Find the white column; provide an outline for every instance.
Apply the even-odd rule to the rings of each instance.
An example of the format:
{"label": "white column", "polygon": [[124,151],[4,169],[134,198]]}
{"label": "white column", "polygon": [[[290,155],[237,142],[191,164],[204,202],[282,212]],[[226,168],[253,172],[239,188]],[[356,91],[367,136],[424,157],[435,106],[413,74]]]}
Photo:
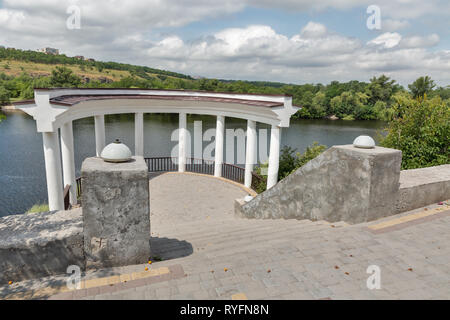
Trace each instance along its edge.
{"label": "white column", "polygon": [[185,172],[186,156],[186,140],[187,120],[186,113],[180,113],[179,116],[179,162],[178,160],[179,168],[179,172]]}
{"label": "white column", "polygon": [[279,163],[280,143],[280,139],[281,129],[277,126],[272,125],[271,132],[270,148],[269,161],[268,173],[267,184],[267,190],[274,186],[277,182],[278,178]]}
{"label": "white column", "polygon": [[46,174],[48,197],[48,202],[50,211],[57,210],[64,210],[63,189],[61,173],[61,164],[59,143],[58,134],[57,132],[43,132],[43,142]]}
{"label": "white column", "polygon": [[138,156],[144,156],[144,130],[143,113],[135,113],[135,155]]}
{"label": "white column", "polygon": [[248,119],[247,128],[247,137],[246,154],[245,177],[245,185],[247,188],[251,188],[252,178],[252,173],[254,166],[256,163],[256,136],[256,122]]}
{"label": "white column", "polygon": [[216,130],[215,145],[215,165],[214,176],[217,177],[221,177],[222,175],[223,154],[224,150],[224,135],[225,121],[225,117],[223,116],[217,116]]}
{"label": "white column", "polygon": [[96,156],[99,157],[101,156],[101,153],[105,146],[105,128],[104,115],[99,115],[101,116],[95,116],[95,129],[96,149]]}
{"label": "white column", "polygon": [[61,128],[61,151],[63,167],[63,179],[64,183],[63,186],[70,185],[70,204],[77,204],[76,184],[75,169],[74,155],[73,134],[73,128],[71,120],[70,122],[64,124]]}

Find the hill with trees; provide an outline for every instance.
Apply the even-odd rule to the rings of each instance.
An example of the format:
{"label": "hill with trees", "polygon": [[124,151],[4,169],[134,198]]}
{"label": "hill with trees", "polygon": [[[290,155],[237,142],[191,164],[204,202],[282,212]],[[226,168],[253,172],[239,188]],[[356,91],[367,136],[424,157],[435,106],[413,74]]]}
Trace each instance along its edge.
{"label": "hill with trees", "polygon": [[33,98],[33,88],[38,87],[69,87],[142,88],[202,90],[210,91],[272,94],[292,94],[294,104],[304,107],[293,117],[314,119],[329,117],[350,120],[392,120],[396,112],[395,104],[400,97],[407,96],[416,99],[424,96],[430,98],[439,97],[448,106],[450,99],[450,86],[437,88],[429,76],[421,77],[408,86],[409,91],[385,75],[371,78],[369,82],[354,81],[344,82],[333,81],[328,84],[305,84],[301,85],[262,81],[241,81],[210,79],[195,79],[188,75],[141,66],[111,62],[90,61],[63,55],[51,55],[39,52],[0,48],[0,105],[20,100]]}

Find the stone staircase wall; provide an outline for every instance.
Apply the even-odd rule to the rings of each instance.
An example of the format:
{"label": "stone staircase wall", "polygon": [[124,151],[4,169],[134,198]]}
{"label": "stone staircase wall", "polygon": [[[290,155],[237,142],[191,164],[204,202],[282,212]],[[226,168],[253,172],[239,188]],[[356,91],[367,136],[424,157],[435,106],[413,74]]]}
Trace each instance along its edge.
{"label": "stone staircase wall", "polygon": [[278,219],[278,218],[293,219],[325,220],[330,222],[343,221],[350,223],[359,223],[373,220],[393,214],[399,188],[399,182],[401,162],[401,151],[379,147],[372,149],[359,149],[349,145],[332,147],[281,181],[272,188],[260,194],[246,204],[243,200],[236,200],[235,211],[238,216],[249,218]]}

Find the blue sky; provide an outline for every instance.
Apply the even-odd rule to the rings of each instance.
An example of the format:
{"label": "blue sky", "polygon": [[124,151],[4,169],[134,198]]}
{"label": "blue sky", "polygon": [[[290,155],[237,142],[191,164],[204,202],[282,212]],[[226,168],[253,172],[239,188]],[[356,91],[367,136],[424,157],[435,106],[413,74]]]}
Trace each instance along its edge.
{"label": "blue sky", "polygon": [[[68,55],[84,55],[98,59],[133,63],[171,70],[197,76],[233,79],[275,81],[299,83],[328,83],[333,80],[346,81],[354,79],[366,81],[375,75],[387,74],[405,85],[426,74],[431,76],[440,85],[450,85],[450,2],[445,0],[358,0],[277,0],[227,0],[207,2],[203,0],[142,0],[138,1],[124,0],[47,0],[43,1],[23,0],[0,0],[0,44],[25,49],[35,49],[45,46],[56,47]],[[373,3],[381,9],[381,30],[370,30],[366,27],[367,7]],[[67,29],[66,24],[69,15],[65,10],[74,5],[80,9],[80,29]]]}

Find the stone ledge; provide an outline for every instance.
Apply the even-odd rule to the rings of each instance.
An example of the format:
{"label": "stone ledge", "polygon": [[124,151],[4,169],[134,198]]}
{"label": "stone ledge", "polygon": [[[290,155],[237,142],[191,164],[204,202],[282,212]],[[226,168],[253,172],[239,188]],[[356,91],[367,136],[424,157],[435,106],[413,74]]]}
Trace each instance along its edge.
{"label": "stone ledge", "polygon": [[82,213],[80,207],[70,211],[48,212],[10,216],[0,218],[0,283],[4,283],[64,273],[69,265],[77,265],[84,269]]}

